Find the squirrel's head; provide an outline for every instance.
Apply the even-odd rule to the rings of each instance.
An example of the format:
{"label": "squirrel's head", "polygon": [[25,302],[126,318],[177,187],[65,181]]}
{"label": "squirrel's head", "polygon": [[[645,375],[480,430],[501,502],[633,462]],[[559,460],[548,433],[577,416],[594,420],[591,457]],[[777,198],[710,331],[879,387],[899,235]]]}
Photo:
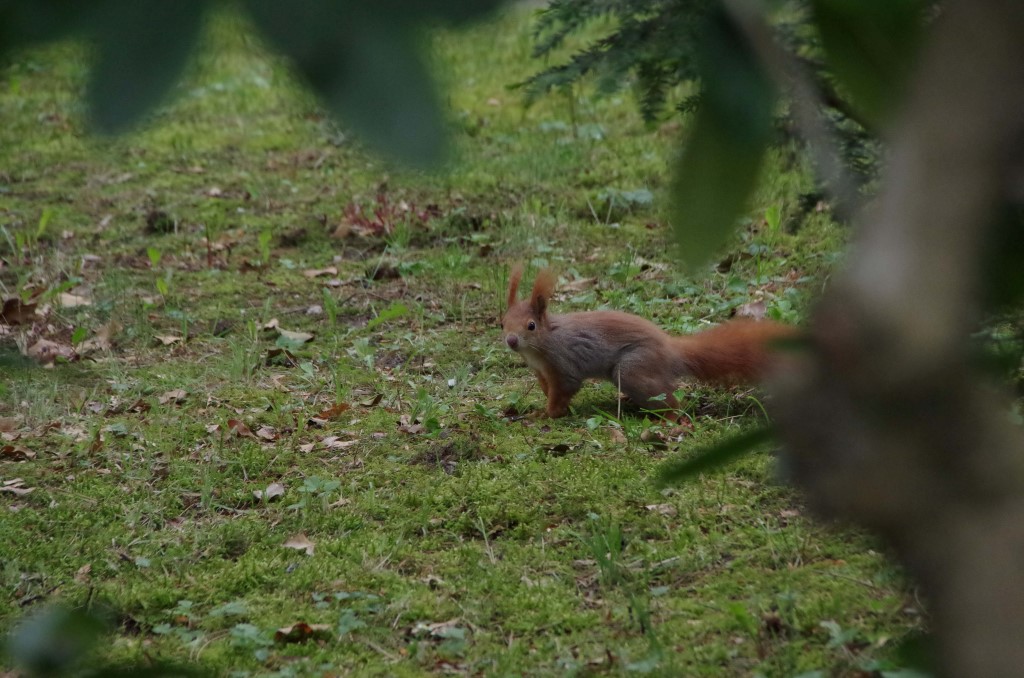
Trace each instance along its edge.
{"label": "squirrel's head", "polygon": [[554,288],[555,276],[549,269],[543,269],[537,274],[529,298],[521,300],[517,298],[518,287],[524,270],[520,264],[512,269],[509,282],[507,302],[507,310],[501,319],[504,339],[509,348],[528,356],[531,351],[536,350],[538,337],[542,337],[548,327],[547,305]]}

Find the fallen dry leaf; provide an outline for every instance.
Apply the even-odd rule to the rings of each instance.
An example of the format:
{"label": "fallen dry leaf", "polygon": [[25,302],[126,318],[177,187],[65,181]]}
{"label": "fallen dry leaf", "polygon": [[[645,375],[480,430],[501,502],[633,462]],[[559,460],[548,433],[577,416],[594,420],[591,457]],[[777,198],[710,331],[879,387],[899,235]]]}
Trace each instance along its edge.
{"label": "fallen dry leaf", "polygon": [[47,339],[39,339],[32,346],[28,347],[26,352],[28,356],[45,366],[53,366],[58,358],[62,358],[68,361],[73,361],[77,359],[77,354],[71,346],[64,345]]}
{"label": "fallen dry leaf", "polygon": [[77,348],[78,354],[84,356],[94,352],[109,351],[112,347],[112,336],[120,330],[120,325],[113,320],[96,331],[95,335],[79,344]]}
{"label": "fallen dry leaf", "polygon": [[183,341],[183,337],[176,335],[155,335],[155,339],[163,346],[169,346]]}
{"label": "fallen dry leaf", "polygon": [[280,483],[272,483],[264,490],[255,490],[253,493],[256,499],[269,501],[282,496],[285,494],[285,487]]}
{"label": "fallen dry leaf", "polygon": [[322,411],[315,417],[322,420],[328,420],[336,418],[351,408],[351,406],[347,403],[338,403]]}
{"label": "fallen dry leaf", "polygon": [[92,304],[92,300],[86,297],[65,292],[61,292],[58,296],[59,305],[65,308],[73,308],[93,305]]}
{"label": "fallen dry leaf", "polygon": [[305,622],[297,622],[295,624],[277,629],[274,635],[275,642],[282,643],[297,643],[304,642],[313,638],[330,636],[331,626],[326,624],[309,624]]}
{"label": "fallen dry leaf", "polygon": [[298,445],[299,451],[306,453],[310,452],[315,448],[315,443],[310,443],[306,444],[302,444]]}
{"label": "fallen dry leaf", "polygon": [[309,540],[305,533],[297,533],[283,543],[283,547],[303,551],[310,556],[314,555],[315,543]]}
{"label": "fallen dry leaf", "polygon": [[16,478],[3,482],[0,486],[0,492],[6,492],[11,493],[17,496],[23,496],[34,492],[35,488],[30,488],[24,487],[24,480],[20,478]]}
{"label": "fallen dry leaf", "polygon": [[272,427],[266,426],[262,426],[255,432],[255,436],[260,439],[267,441],[273,441],[277,440],[279,436]]}
{"label": "fallen dry leaf", "polygon": [[0,323],[10,325],[30,324],[34,321],[36,313],[36,303],[24,303],[18,298],[9,298],[4,301],[2,310],[0,310]]}
{"label": "fallen dry leaf", "polygon": [[665,437],[661,430],[655,430],[649,429],[642,432],[640,438],[641,441],[655,448],[663,449],[667,446],[666,443]]}
{"label": "fallen dry leaf", "polygon": [[644,506],[647,510],[658,514],[671,517],[677,515],[677,511],[676,507],[670,504],[653,504]]}
{"label": "fallen dry leaf", "polygon": [[0,448],[0,459],[11,461],[23,461],[35,458],[36,453],[24,447],[16,445],[5,445]]}
{"label": "fallen dry leaf", "polygon": [[227,423],[228,425],[228,432],[236,435],[239,437],[246,437],[255,439],[256,435],[252,431],[243,421],[236,419],[229,419]]}
{"label": "fallen dry leaf", "polygon": [[187,393],[181,389],[175,389],[166,392],[158,398],[158,401],[161,405],[171,403],[175,404],[183,402],[187,396]]}
{"label": "fallen dry leaf", "polygon": [[82,583],[86,583],[89,581],[91,570],[91,564],[85,564],[77,570],[74,576],[75,581]]}
{"label": "fallen dry leaf", "polygon": [[428,635],[434,638],[443,639],[452,637],[456,633],[462,630],[459,624],[460,620],[456,618],[445,622],[428,623],[424,622],[417,622],[410,631],[410,634],[414,636],[421,636]]}
{"label": "fallen dry leaf", "polygon": [[322,269],[308,269],[303,271],[303,275],[308,278],[313,278],[327,275],[336,276],[338,273],[338,269],[333,266],[329,266]]}
{"label": "fallen dry leaf", "polygon": [[569,292],[580,292],[591,288],[595,286],[597,282],[596,276],[591,278],[578,278],[567,283],[561,284],[559,286],[562,291]]}
{"label": "fallen dry leaf", "polygon": [[18,422],[16,418],[12,417],[0,417],[0,432],[10,432],[16,430],[18,427]]}
{"label": "fallen dry leaf", "polygon": [[345,449],[358,443],[358,440],[340,440],[338,436],[328,436],[321,441],[326,449]]}
{"label": "fallen dry leaf", "polygon": [[736,317],[748,318],[756,320],[764,320],[767,308],[764,301],[754,301],[737,306],[734,313]]}
{"label": "fallen dry leaf", "polygon": [[383,398],[383,393],[377,393],[369,400],[360,402],[359,405],[365,408],[371,408],[376,406],[380,403]]}
{"label": "fallen dry leaf", "polygon": [[290,345],[294,346],[303,344],[313,340],[314,334],[298,331],[291,331],[280,328],[276,328],[279,334],[279,338],[285,341]]}

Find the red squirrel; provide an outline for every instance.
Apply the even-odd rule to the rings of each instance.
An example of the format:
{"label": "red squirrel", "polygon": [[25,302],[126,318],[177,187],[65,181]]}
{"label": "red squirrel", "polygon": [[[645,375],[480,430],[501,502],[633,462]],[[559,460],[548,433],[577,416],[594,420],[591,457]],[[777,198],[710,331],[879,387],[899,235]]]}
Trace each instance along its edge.
{"label": "red squirrel", "polygon": [[508,309],[501,320],[505,345],[522,356],[534,372],[547,399],[546,414],[552,418],[566,415],[570,401],[588,378],[608,380],[637,405],[651,410],[678,409],[678,403],[673,394],[680,379],[690,377],[705,381],[723,383],[747,382],[757,379],[770,364],[769,345],[772,341],[797,335],[794,327],[767,321],[733,320],[693,335],[674,337],[640,316],[617,311],[592,311],[556,315],[547,311],[556,280],[554,274],[546,268],[538,273],[529,298],[518,300],[517,293],[523,270],[518,265],[511,273],[507,299]]}

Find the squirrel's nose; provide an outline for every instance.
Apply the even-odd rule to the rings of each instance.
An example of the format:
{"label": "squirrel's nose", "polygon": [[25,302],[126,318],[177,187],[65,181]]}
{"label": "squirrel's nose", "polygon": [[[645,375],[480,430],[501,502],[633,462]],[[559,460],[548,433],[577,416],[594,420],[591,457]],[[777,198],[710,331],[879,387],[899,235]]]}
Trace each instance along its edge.
{"label": "squirrel's nose", "polygon": [[509,334],[505,340],[509,348],[513,350],[517,349],[519,343],[519,339],[517,335],[513,334]]}

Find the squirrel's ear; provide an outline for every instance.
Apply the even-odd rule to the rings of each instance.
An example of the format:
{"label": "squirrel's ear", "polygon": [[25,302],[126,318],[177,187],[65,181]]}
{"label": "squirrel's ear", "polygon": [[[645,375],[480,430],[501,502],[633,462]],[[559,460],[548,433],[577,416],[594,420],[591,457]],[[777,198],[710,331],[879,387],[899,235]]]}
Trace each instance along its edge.
{"label": "squirrel's ear", "polygon": [[507,307],[510,308],[516,303],[518,288],[520,282],[523,274],[523,268],[522,264],[515,264],[511,269],[510,274],[507,301]]}
{"label": "squirrel's ear", "polygon": [[543,269],[538,273],[534,283],[531,295],[530,304],[535,313],[538,317],[544,314],[548,301],[552,295],[556,279],[555,275],[548,269]]}

